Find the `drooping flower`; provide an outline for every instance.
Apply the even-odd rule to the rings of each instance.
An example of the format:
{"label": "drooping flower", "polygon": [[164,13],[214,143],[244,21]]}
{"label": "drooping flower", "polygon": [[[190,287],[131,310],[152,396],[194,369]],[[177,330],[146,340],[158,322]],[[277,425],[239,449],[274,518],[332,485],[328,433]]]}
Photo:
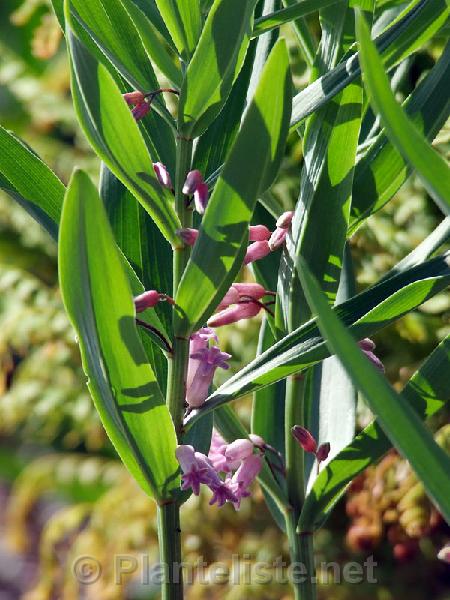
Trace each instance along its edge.
{"label": "drooping flower", "polygon": [[161,162],[157,162],[152,164],[157,178],[160,184],[164,187],[171,189],[173,189],[173,187],[170,175],[165,165],[164,166]]}
{"label": "drooping flower", "polygon": [[208,348],[210,342],[212,341],[217,343],[218,339],[216,334],[211,328],[207,327],[208,328],[202,328],[196,332],[193,333],[190,338],[190,343],[189,350],[190,358],[188,363],[188,367],[186,383],[188,389],[191,385],[195,375],[201,363],[200,359],[193,358],[190,356],[204,349]]}
{"label": "drooping flower", "polygon": [[228,462],[225,456],[225,451],[227,447],[227,443],[226,442],[216,429],[213,429],[210,447],[208,455],[208,459],[210,460],[217,472],[229,472]]}
{"label": "drooping flower", "polygon": [[317,443],[312,434],[305,428],[299,425],[294,425],[291,430],[292,434],[296,440],[300,445],[305,452],[316,454],[317,448]]}
{"label": "drooping flower", "polygon": [[189,445],[179,445],[176,450],[176,456],[183,473],[182,478],[182,484],[181,489],[184,490],[191,488],[194,494],[198,496],[200,489],[200,484],[204,484],[209,485],[215,482],[219,479],[217,474],[213,467],[205,455],[195,451],[193,447]]}
{"label": "drooping flower", "polygon": [[382,372],[386,371],[385,370],[384,366],[380,359],[377,357],[373,351],[376,347],[375,343],[369,338],[365,338],[358,343],[358,344],[364,353],[373,365]]}
{"label": "drooping flower", "polygon": [[264,225],[255,225],[249,227],[249,242],[262,241],[267,241],[270,237],[271,233],[269,229]]}
{"label": "drooping flower", "polygon": [[197,188],[203,181],[203,176],[199,170],[192,170],[187,174],[185,182],[182,189],[182,193],[186,195],[193,195]]}
{"label": "drooping flower", "polygon": [[316,454],[316,458],[319,463],[324,461],[328,458],[330,451],[331,447],[329,442],[324,442],[326,443],[321,444],[317,450]]}
{"label": "drooping flower", "polygon": [[126,102],[129,106],[133,106],[141,104],[145,101],[145,97],[143,93],[139,91],[134,91],[127,93],[123,94],[123,97]]}
{"label": "drooping flower", "polygon": [[250,494],[249,488],[261,470],[262,466],[262,458],[260,454],[252,454],[244,459],[236,472],[232,477],[230,486],[233,492],[236,497],[236,501],[233,502],[235,509],[239,509],[242,498],[248,497]]}
{"label": "drooping flower", "polygon": [[209,388],[213,380],[214,375],[217,368],[229,369],[227,362],[232,355],[222,352],[216,345],[208,348],[203,348],[191,354],[189,358],[200,361],[190,384],[187,388],[186,397],[187,404],[192,408],[197,408],[201,406],[208,395]]}
{"label": "drooping flower", "polygon": [[255,300],[259,300],[268,294],[272,294],[272,292],[267,292],[263,286],[257,283],[233,283],[232,287],[234,287],[238,292],[240,298],[250,298]]}
{"label": "drooping flower", "polygon": [[234,504],[239,502],[239,497],[235,494],[230,485],[230,481],[223,481],[221,479],[219,484],[210,486],[210,487],[213,492],[213,496],[208,504],[212,505],[217,504],[220,508],[228,501]]}
{"label": "drooping flower", "polygon": [[148,290],[134,298],[135,309],[137,313],[142,312],[148,308],[153,308],[161,299],[161,295],[158,291],[154,290]]}
{"label": "drooping flower", "polygon": [[271,250],[268,241],[264,240],[265,241],[257,241],[252,243],[248,246],[246,254],[244,260],[244,265],[246,265],[257,260],[261,259],[270,254]]}
{"label": "drooping flower", "polygon": [[242,439],[238,439],[232,442],[226,446],[225,451],[225,458],[232,462],[241,461],[249,457],[253,453],[254,449],[254,445],[250,439],[244,438]]}
{"label": "drooping flower", "polygon": [[240,297],[239,292],[233,284],[223,298],[217,308],[218,311],[222,310],[233,304],[239,303]]}
{"label": "drooping flower", "polygon": [[134,118],[137,121],[143,118],[147,115],[151,108],[149,103],[145,101],[141,103],[136,105],[131,111]]}
{"label": "drooping flower", "polygon": [[258,302],[246,301],[228,307],[212,316],[208,321],[208,326],[213,327],[217,327],[232,324],[244,319],[248,319],[256,316],[264,306]]}
{"label": "drooping flower", "polygon": [[284,213],[277,219],[276,223],[276,227],[282,229],[289,229],[290,226],[294,215],[294,211],[288,211]]}
{"label": "drooping flower", "polygon": [[194,204],[196,209],[199,214],[204,214],[206,207],[208,203],[209,195],[208,187],[206,183],[202,182],[198,184],[198,185],[194,193]]}
{"label": "drooping flower", "polygon": [[442,561],[448,563],[446,564],[450,564],[450,543],[447,543],[444,547],[440,549],[437,555],[437,558]]}
{"label": "drooping flower", "polygon": [[272,234],[268,242],[269,247],[272,252],[283,245],[286,239],[288,231],[287,229],[277,227]]}

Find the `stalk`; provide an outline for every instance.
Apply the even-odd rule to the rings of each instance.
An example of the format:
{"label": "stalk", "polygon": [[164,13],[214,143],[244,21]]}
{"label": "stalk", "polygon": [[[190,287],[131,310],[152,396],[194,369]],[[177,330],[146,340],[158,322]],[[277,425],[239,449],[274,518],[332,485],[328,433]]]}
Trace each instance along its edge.
{"label": "stalk", "polygon": [[[158,506],[158,533],[160,552],[160,560],[164,574],[164,579],[161,591],[161,600],[183,600],[183,595],[180,515],[180,507],[177,502],[173,501]],[[189,355],[189,339],[174,336],[172,357],[169,361],[166,403],[170,412],[178,438],[180,438],[183,419],[184,407],[186,374]],[[182,227],[190,227],[192,222],[192,211],[186,207],[186,199],[182,192],[183,183],[191,165],[192,151],[192,141],[178,137],[175,185],[175,207],[181,223]],[[190,249],[180,241],[180,245],[173,249],[173,297],[175,298],[180,281],[189,259]]]}
{"label": "stalk", "polygon": [[289,501],[291,508],[287,513],[285,517],[286,530],[288,538],[291,563],[291,582],[293,587],[295,600],[316,600],[315,572],[312,534],[304,533],[300,534],[296,532],[297,525],[305,495],[305,479],[304,452],[291,434],[291,429],[295,424],[304,425],[304,398],[305,388],[303,376],[296,376],[288,377],[286,391],[285,415],[286,475]]}

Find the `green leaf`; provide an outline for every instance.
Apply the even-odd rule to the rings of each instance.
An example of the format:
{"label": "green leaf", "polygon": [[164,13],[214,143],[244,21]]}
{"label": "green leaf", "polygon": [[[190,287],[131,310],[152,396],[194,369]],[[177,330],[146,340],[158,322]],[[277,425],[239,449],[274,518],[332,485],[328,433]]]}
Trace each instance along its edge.
{"label": "green leaf", "polygon": [[369,361],[339,318],[331,310],[326,299],[304,261],[301,259],[301,281],[312,310],[318,315],[319,328],[326,339],[331,352],[338,357],[354,383],[363,394],[369,406],[392,443],[410,463],[443,516],[450,522],[450,481],[448,477],[450,470],[450,458],[435,442],[430,432],[422,423],[419,417],[406,398],[395,392],[386,379]]}
{"label": "green leaf", "polygon": [[[376,40],[377,48],[383,59],[385,69],[388,70],[429,40],[445,23],[448,17],[448,10],[445,0],[413,0],[394,23],[389,25]],[[344,88],[361,75],[358,53],[349,51],[337,66],[315,81],[295,96],[293,103],[291,126],[296,127],[305,118],[327,102]]]}
{"label": "green leaf", "polygon": [[86,136],[98,155],[108,167],[134,194],[155,222],[168,241],[174,244],[179,242],[175,231],[181,226],[174,208],[173,198],[169,191],[159,184],[152,167],[152,162],[138,127],[111,76],[103,65],[95,60],[72,33],[68,29],[67,33],[71,63],[71,84],[74,103],[78,118]]}
{"label": "green leaf", "polygon": [[0,126],[0,187],[15,199],[43,225],[56,240],[57,234],[57,227],[59,222],[65,190],[65,186],[51,170],[36,154],[14,135]]}
{"label": "green leaf", "polygon": [[180,68],[176,63],[173,56],[169,52],[165,44],[162,43],[156,28],[150,20],[141,9],[137,6],[133,0],[121,0],[126,9],[130,15],[136,28],[139,33],[143,45],[148,55],[161,72],[177,87],[181,87],[182,83],[182,74]]}
{"label": "green leaf", "polygon": [[[361,472],[379,459],[391,448],[391,444],[377,421],[373,421],[345,448],[326,465],[306,497],[299,522],[299,530],[304,531],[314,530],[322,526],[337,502],[343,495],[349,483]],[[409,381],[400,394],[406,399],[422,420],[434,414],[450,400],[450,389],[448,385],[448,374],[450,370],[450,337],[447,337],[433,352]]]}
{"label": "green leaf", "polygon": [[[333,309],[336,315],[349,327],[358,339],[372,335],[447,287],[450,282],[450,255],[443,255],[381,282]],[[330,354],[318,329],[316,321],[313,319],[285,337],[246,366],[211,395],[200,410],[194,411],[186,423],[190,425],[206,412],[251,392],[259,390],[288,376],[301,371],[327,358]]]}
{"label": "green leaf", "polygon": [[171,492],[178,487],[178,465],[175,457],[176,437],[170,416],[152,370],[148,363],[136,329],[134,307],[128,281],[101,201],[96,190],[87,175],[78,170],[73,176],[66,195],[61,223],[59,253],[60,280],[63,298],[68,314],[79,337],[84,369],[89,379],[89,387],[97,409],[107,432],[124,463],[147,493],[153,493],[158,500],[170,497]]}
{"label": "green leaf", "polygon": [[[241,265],[248,234],[248,227],[258,197],[274,180],[284,152],[289,120],[291,81],[286,44],[281,40],[274,47],[266,64],[253,100],[247,112],[242,126],[208,204],[202,223],[199,236],[179,287],[176,299],[177,309],[175,325],[176,335],[187,336],[208,318],[237,273]],[[256,138],[259,144],[253,143]]]}
{"label": "green leaf", "polygon": [[202,27],[202,20],[199,0],[156,0],[159,11],[181,56],[186,60],[191,56],[196,46]]}
{"label": "green leaf", "polygon": [[293,5],[256,19],[251,37],[255,37],[279,27],[284,24],[305,16],[332,4],[341,3],[343,8],[347,2],[344,0],[300,0]]}
{"label": "green leaf", "polygon": [[216,0],[208,15],[197,47],[188,67],[180,94],[179,111],[179,130],[184,137],[194,138],[200,136],[214,120],[224,105],[230,93],[233,84],[243,64],[249,43],[253,13],[257,0]]}
{"label": "green leaf", "polygon": [[357,31],[365,86],[372,106],[375,112],[380,115],[390,139],[408,163],[416,170],[428,191],[442,211],[447,215],[450,211],[450,172],[445,160],[434,150],[408,118],[396,101],[391,89],[383,64],[371,39],[368,29],[363,16],[357,13]]}
{"label": "green leaf", "polygon": [[[389,199],[394,195],[410,174],[411,169],[396,148],[389,140],[385,132],[381,132],[357,164],[355,170],[352,194],[352,201],[350,225],[348,235],[351,236],[366,218],[384,206]],[[445,123],[448,116],[448,98],[441,90],[450,87],[450,43],[446,48],[440,58],[432,69],[420,83],[403,105],[405,111],[418,130],[431,141]]]}

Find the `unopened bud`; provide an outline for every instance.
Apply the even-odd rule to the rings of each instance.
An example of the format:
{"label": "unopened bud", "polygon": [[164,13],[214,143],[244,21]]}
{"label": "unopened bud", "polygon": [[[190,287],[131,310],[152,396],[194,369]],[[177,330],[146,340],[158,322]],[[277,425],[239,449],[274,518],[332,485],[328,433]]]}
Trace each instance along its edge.
{"label": "unopened bud", "polygon": [[330,452],[330,443],[326,442],[326,443],[321,444],[317,450],[316,454],[316,458],[319,463],[324,461],[327,459]]}
{"label": "unopened bud", "polygon": [[249,245],[244,260],[244,264],[246,265],[250,263],[263,258],[269,254],[271,250],[267,241],[256,241]]}
{"label": "unopened bud", "polygon": [[282,214],[278,219],[276,223],[277,228],[286,229],[290,227],[294,215],[294,211],[287,211]]}
{"label": "unopened bud", "polygon": [[178,237],[188,246],[193,246],[198,238],[199,232],[198,230],[191,228],[184,228],[182,229],[178,229],[176,233],[177,233]]}
{"label": "unopened bud", "polygon": [[305,428],[299,425],[294,425],[291,430],[293,436],[303,449],[306,452],[315,454],[317,449],[317,445],[316,441],[310,432]]}
{"label": "unopened bud", "polygon": [[182,193],[189,196],[193,194],[201,183],[203,183],[203,176],[199,170],[192,170],[187,174],[185,182],[182,189]]}
{"label": "unopened bud", "polygon": [[255,225],[249,227],[249,242],[260,241],[264,241],[269,239],[271,234],[270,230],[264,225]]}
{"label": "unopened bud", "polygon": [[157,162],[152,164],[157,178],[160,184],[165,187],[171,189],[173,188],[171,178],[166,166],[159,162]]}

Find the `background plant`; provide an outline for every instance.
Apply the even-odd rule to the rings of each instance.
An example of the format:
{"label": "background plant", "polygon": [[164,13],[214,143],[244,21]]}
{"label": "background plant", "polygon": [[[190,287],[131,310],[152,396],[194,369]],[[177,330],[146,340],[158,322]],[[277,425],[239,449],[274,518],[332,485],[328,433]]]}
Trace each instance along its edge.
{"label": "background plant", "polygon": [[[439,270],[443,268],[441,267],[439,262],[435,261],[434,263],[430,263],[429,267],[427,264],[427,270],[419,271],[419,272],[422,277],[422,279],[413,279],[412,281],[411,288],[408,288],[408,296],[415,296],[412,300],[414,307],[414,301],[421,300],[423,300],[426,295],[428,292],[428,283],[432,284],[431,291],[434,292],[439,290],[441,283],[445,283],[445,279],[442,278],[445,277],[445,271]],[[312,355],[306,357],[306,362],[301,362],[305,360],[302,353],[302,349],[300,347],[300,350],[296,350],[294,351],[298,353],[294,356],[293,363],[291,360],[291,367],[289,367],[293,370],[290,372],[293,372],[300,367],[308,365],[318,359],[320,359],[324,357],[324,355],[319,353],[315,355],[310,356]],[[429,253],[434,251],[437,247],[437,243],[438,241],[440,244],[446,238],[440,234],[438,234],[442,236],[441,237],[437,236],[437,242],[431,242],[431,246],[430,246],[425,250],[421,252],[417,253],[419,254],[419,260],[416,258],[412,261],[415,262],[419,262],[424,259],[423,258],[428,256]],[[227,412],[229,413],[222,413],[222,428],[225,429],[228,427],[228,433],[230,428],[233,424],[233,419],[232,421],[231,413]],[[242,385],[242,379],[240,381],[239,378],[239,374],[237,377],[237,384],[231,384],[231,394],[233,397],[237,397],[241,392],[241,388],[238,387]],[[328,192],[329,194],[329,188],[327,188],[327,182],[325,177],[322,185],[323,189],[322,191],[319,187],[319,191],[318,193],[316,189],[314,192],[316,195],[319,195],[319,192],[322,193]],[[307,335],[311,335],[311,332],[304,328],[300,335],[300,340],[304,339],[308,339]],[[102,81],[108,88],[109,82],[108,84],[109,81],[104,72],[100,69],[101,79],[102,77]],[[243,380],[246,384],[246,385],[250,382],[252,377],[253,377],[252,372],[252,367],[245,371],[250,374],[246,380],[245,379]],[[347,198],[346,199],[346,194],[348,194],[348,190],[344,189],[343,190],[339,190],[343,202],[346,202]],[[312,513],[314,516],[314,511],[319,511],[319,515],[320,515],[320,511],[323,509],[323,505],[321,506],[319,501],[318,507],[319,505],[319,508],[315,508],[313,502],[312,504],[313,508],[312,509]],[[295,346],[298,346],[298,340],[295,336],[291,336],[286,343],[289,344],[290,340],[294,341]],[[364,163],[364,159],[362,159],[362,164],[361,168],[363,173],[367,176],[367,167]],[[283,355],[279,360],[276,356],[275,358],[275,365],[276,363],[278,369],[278,364],[281,367],[282,362],[284,359]],[[306,244],[304,248],[301,253],[303,255],[306,251],[306,255],[310,250],[311,245]],[[431,282],[430,281],[430,277],[426,277],[426,283],[422,283],[423,281],[423,276],[426,274],[436,278],[436,281],[431,280]],[[280,373],[282,373],[282,371],[275,371],[274,370],[273,375],[268,375],[274,377],[273,381],[279,377]],[[292,469],[292,475],[294,479],[299,475],[300,471],[301,470],[296,470]],[[436,28],[440,25],[439,19],[436,18],[436,13],[434,13],[433,16],[433,22],[437,21],[436,22]],[[107,127],[108,123],[102,122],[105,127],[105,130],[108,135],[113,135]],[[356,98],[361,92],[355,89],[356,90],[350,90],[349,93],[354,93]],[[53,188],[56,195],[57,191],[56,188],[60,186],[55,182],[53,182]],[[350,314],[345,316],[350,320],[347,322],[351,324],[353,315],[350,313]],[[378,317],[383,318],[383,311],[379,309],[378,312]],[[320,261],[321,257],[318,257],[317,266],[318,269],[320,269]],[[405,297],[405,295],[401,295],[401,289],[400,288],[398,293],[401,299]],[[403,287],[405,285],[405,281],[404,279],[400,281],[400,285]],[[219,427],[220,427],[220,417],[217,417],[217,413],[216,411],[217,422]],[[338,165],[339,168],[343,168],[344,169],[348,168],[345,164],[343,165]],[[439,378],[437,377],[434,383],[438,386],[439,386]],[[260,408],[257,412],[257,415],[261,415],[264,411],[260,411],[262,410]],[[372,305],[370,304],[370,295],[369,295],[365,298],[369,298],[368,303],[369,301],[369,307],[372,308]],[[299,452],[299,451],[295,449],[291,446],[291,452]],[[442,111],[440,114],[435,111],[434,115],[438,114],[439,115],[443,114],[444,110],[445,109],[441,109]],[[270,433],[269,431],[269,435],[264,435],[265,439],[270,439]],[[198,93],[199,101],[203,100],[202,99],[202,95]],[[308,199],[307,194],[308,190],[305,191],[307,192],[303,192],[305,199],[305,193],[306,195],[306,199]],[[49,210],[55,211],[55,207],[54,206],[49,208]],[[372,163],[368,160],[366,160],[366,164],[372,165]],[[313,231],[315,226],[316,225],[310,226],[308,224],[308,230],[311,226]],[[319,216],[318,219],[320,216],[320,206],[318,203]],[[392,289],[393,288],[389,289],[389,295],[392,294]],[[364,454],[367,450],[363,448],[363,457],[364,459]],[[421,18],[423,18],[423,13],[422,11],[422,15],[419,10],[419,15],[421,14]],[[343,118],[345,123],[345,118],[341,113],[341,118]],[[314,117],[311,117],[312,121],[310,122],[314,123]],[[317,85],[314,89],[314,86],[311,91],[313,92],[317,87]],[[276,428],[275,428],[278,433],[279,431],[280,427]],[[415,295],[409,293],[414,290]],[[417,45],[417,38],[416,37],[414,41]],[[340,171],[333,171],[334,174],[336,174]],[[366,334],[366,329],[363,328],[364,334]],[[304,338],[301,337],[303,334],[304,336],[306,332],[306,337]],[[319,184],[321,180],[322,181],[320,178],[320,172],[319,174]],[[357,177],[355,181],[359,181],[362,179],[361,178],[358,180]],[[403,310],[405,307],[403,304],[401,307]],[[367,307],[363,307],[363,310],[367,310]],[[260,385],[258,381],[256,381],[256,385]],[[291,385],[297,385],[294,381]],[[362,460],[360,464],[364,464],[364,460]],[[291,389],[291,396],[293,396],[294,395]],[[293,481],[295,482],[290,482],[294,485],[297,482]],[[330,117],[324,117],[326,124],[326,119]],[[355,197],[355,193],[353,193],[353,200]],[[126,113],[122,110],[123,116]],[[106,113],[105,117],[108,118],[108,114]],[[361,310],[361,307],[357,307],[358,310]],[[265,201],[267,205],[267,196],[265,200]],[[290,327],[289,322],[288,324],[288,330]],[[294,115],[295,113],[295,104],[294,106]],[[170,227],[170,225],[166,225],[165,227]],[[309,110],[309,108],[305,108],[307,109],[302,109],[305,110]],[[25,189],[25,193],[29,192]],[[102,56],[98,55],[101,59],[103,55]],[[312,236],[312,233],[307,234]],[[288,266],[284,268],[289,268],[289,263]],[[277,327],[280,327],[280,324],[278,324]],[[314,332],[313,331],[314,335],[318,335]],[[117,104],[118,107],[122,105]],[[323,257],[322,259],[322,266],[323,264]],[[358,316],[363,316],[359,314],[358,312]],[[296,406],[299,405],[297,401]],[[267,479],[266,481],[266,488],[267,486]],[[47,225],[49,225],[48,221],[47,220]],[[415,275],[414,271],[413,270],[413,275]],[[297,391],[295,395],[299,394],[298,393]],[[78,50],[79,52],[80,50],[81,46]],[[110,72],[114,73],[116,72],[112,71]],[[319,99],[319,102],[323,101]],[[378,143],[380,143],[380,140],[378,140]],[[314,223],[314,220],[310,221]],[[442,357],[438,357],[441,359],[442,361]],[[312,497],[314,501],[314,496],[312,496]],[[308,512],[304,513],[308,515]],[[198,309],[197,305],[195,308]],[[369,456],[372,457],[371,453]],[[9,176],[11,179],[11,174]],[[313,195],[313,200],[314,198],[314,193]],[[57,211],[57,206],[56,208],[56,213]],[[50,224],[50,229],[51,227],[51,222]],[[295,227],[294,229],[294,234],[295,232]],[[336,243],[336,240],[333,242]],[[445,269],[445,266],[442,267]],[[298,423],[299,419],[298,420],[296,419]],[[338,69],[338,73],[339,75],[339,71]],[[345,112],[344,110],[344,114],[345,116]],[[333,165],[333,167],[335,166],[337,165]],[[363,191],[367,192],[367,190]],[[326,247],[325,250],[327,250],[328,251]],[[382,308],[384,309],[384,305]],[[294,318],[295,320],[295,316],[294,314]],[[225,388],[226,392],[227,388]],[[310,505],[311,507],[311,503],[310,501]],[[416,32],[414,33],[417,33],[417,29]],[[90,101],[93,102],[93,100]],[[313,125],[310,126],[313,127]],[[325,127],[325,125],[322,126]],[[391,183],[391,181],[388,182]],[[254,385],[253,382],[252,385]],[[231,435],[233,435],[232,432]],[[425,13],[426,15],[426,10]],[[104,61],[104,56],[103,59]],[[435,84],[436,86],[436,81]],[[93,106],[95,105],[90,105]],[[298,118],[298,113],[297,116]],[[48,194],[48,189],[47,192]],[[437,270],[432,270],[435,269]],[[191,290],[194,291],[196,290]],[[408,304],[407,307],[408,309]],[[284,350],[284,345],[283,348]],[[438,389],[440,388],[435,388]]]}

